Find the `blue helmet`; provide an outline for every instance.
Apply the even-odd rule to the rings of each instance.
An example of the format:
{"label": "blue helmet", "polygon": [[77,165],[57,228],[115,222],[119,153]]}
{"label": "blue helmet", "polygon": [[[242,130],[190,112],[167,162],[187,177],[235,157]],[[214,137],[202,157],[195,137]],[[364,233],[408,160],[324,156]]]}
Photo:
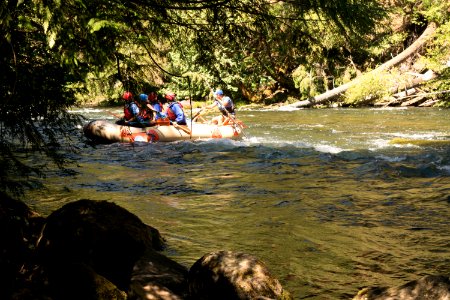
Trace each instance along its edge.
{"label": "blue helmet", "polygon": [[217,95],[223,95],[223,91],[221,89],[217,89],[214,94]]}
{"label": "blue helmet", "polygon": [[140,94],[139,97],[140,101],[145,102],[147,102],[148,98],[148,95],[146,94]]}

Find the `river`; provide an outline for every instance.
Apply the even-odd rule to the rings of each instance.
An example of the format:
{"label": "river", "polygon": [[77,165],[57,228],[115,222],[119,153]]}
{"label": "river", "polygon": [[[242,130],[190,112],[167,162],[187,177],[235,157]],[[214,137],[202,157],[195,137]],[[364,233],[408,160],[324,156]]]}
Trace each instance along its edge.
{"label": "river", "polygon": [[[198,259],[206,253],[222,249],[246,252],[260,258],[295,299],[350,299],[363,287],[371,285],[399,285],[427,274],[450,274],[450,142],[438,142],[450,140],[450,110],[430,109],[370,109],[366,108],[281,111],[259,110],[238,111],[238,115],[247,126],[244,137],[241,141],[221,140],[191,141],[168,143],[90,145],[82,135],[76,144],[77,152],[65,154],[74,161],[70,165],[71,173],[50,169],[43,181],[45,188],[27,192],[28,204],[45,216],[68,202],[84,198],[112,201],[134,213],[144,222],[158,229],[167,241],[166,255],[189,268]],[[110,112],[121,114],[117,109],[74,109],[89,119],[113,119]],[[407,139],[412,143],[392,144],[393,139]],[[431,141],[422,145],[415,140]]]}

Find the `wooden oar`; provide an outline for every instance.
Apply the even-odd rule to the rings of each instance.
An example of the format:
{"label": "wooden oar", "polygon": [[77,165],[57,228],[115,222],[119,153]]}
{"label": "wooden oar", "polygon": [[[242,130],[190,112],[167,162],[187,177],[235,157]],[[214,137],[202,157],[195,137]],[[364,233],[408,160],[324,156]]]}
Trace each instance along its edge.
{"label": "wooden oar", "polygon": [[235,125],[240,127],[242,130],[247,127],[241,120],[238,120],[232,115],[224,108],[224,110],[226,113],[226,115],[228,119],[229,120]]}
{"label": "wooden oar", "polygon": [[175,128],[180,129],[186,133],[190,135],[191,135],[191,130],[188,128],[183,126],[176,123],[172,123],[172,124]]}
{"label": "wooden oar", "polygon": [[205,108],[201,108],[192,118],[192,120],[196,121],[194,120],[199,117],[202,112]]}
{"label": "wooden oar", "polygon": [[192,119],[193,122],[197,122],[195,121],[200,118],[203,121],[201,122],[206,122],[206,121],[201,115],[205,110],[209,110],[206,108],[201,108],[194,116]]}

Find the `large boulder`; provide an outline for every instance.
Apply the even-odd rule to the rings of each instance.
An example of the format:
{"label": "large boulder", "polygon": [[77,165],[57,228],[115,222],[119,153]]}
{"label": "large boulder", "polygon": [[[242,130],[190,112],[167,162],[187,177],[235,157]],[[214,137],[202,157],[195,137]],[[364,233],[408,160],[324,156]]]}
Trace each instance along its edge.
{"label": "large boulder", "polygon": [[188,276],[189,294],[192,299],[200,300],[213,299],[217,300],[244,299],[291,299],[290,294],[284,290],[279,281],[270,274],[265,264],[253,256],[248,254],[228,251],[219,251],[206,254],[201,258],[190,268]]}
{"label": "large boulder", "polygon": [[128,299],[127,293],[119,288],[108,279],[96,272],[92,267],[85,263],[67,261],[58,266],[54,266],[52,270],[50,279],[51,295],[53,300],[61,299],[66,300],[78,300],[82,299],[87,300],[102,300],[106,299],[111,300],[124,300]]}
{"label": "large boulder", "polygon": [[48,275],[50,286],[59,299],[70,289],[77,289],[77,283],[81,287],[87,285],[79,280],[80,276],[71,276],[64,281],[64,277],[71,275],[68,271],[76,266],[75,270],[82,274],[91,274],[91,270],[112,283],[123,291],[128,290],[134,265],[145,252],[152,249],[159,250],[163,247],[162,239],[157,230],[146,225],[135,215],[113,203],[105,201],[80,200],[65,205],[48,216],[47,220],[38,249],[45,270]]}
{"label": "large boulder", "polygon": [[448,276],[433,275],[429,275],[417,280],[411,281],[403,285],[396,287],[371,287],[362,289],[352,300],[450,300],[450,280]]}

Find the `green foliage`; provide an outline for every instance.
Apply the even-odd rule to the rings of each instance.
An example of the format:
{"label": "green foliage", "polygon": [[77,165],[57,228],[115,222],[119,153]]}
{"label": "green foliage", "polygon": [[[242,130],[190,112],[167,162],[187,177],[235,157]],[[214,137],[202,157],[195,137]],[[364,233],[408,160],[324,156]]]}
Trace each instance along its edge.
{"label": "green foliage", "polygon": [[354,106],[359,106],[363,104],[368,104],[373,102],[373,100],[386,96],[389,94],[388,92],[394,82],[398,82],[398,77],[392,73],[384,71],[378,72],[370,72],[360,77],[357,82],[351,87],[347,90],[344,96],[346,104]]}
{"label": "green foliage", "polygon": [[38,151],[52,158],[55,163],[62,167],[64,161],[58,152],[59,141],[71,131],[78,122],[78,118],[65,112],[74,103],[73,92],[67,88],[67,85],[80,79],[70,66],[61,61],[59,55],[51,51],[44,27],[46,18],[42,16],[33,2],[25,2],[17,3],[8,1],[2,4],[2,14],[4,18],[0,25],[0,58],[0,92],[2,96],[0,102],[0,129],[2,133],[0,140],[0,189],[16,192],[22,187],[31,184],[24,176],[34,173],[39,175],[43,169],[29,166],[17,153],[32,151]]}
{"label": "green foliage", "polygon": [[318,92],[318,88],[314,81],[312,76],[311,71],[309,71],[302,65],[301,65],[292,72],[292,76],[295,84],[295,86],[300,92],[303,97],[309,97],[317,94]]}
{"label": "green foliage", "polygon": [[420,10],[416,13],[423,15],[428,21],[432,21],[441,24],[448,22],[450,14],[450,1],[432,0],[424,0],[419,7]]}
{"label": "green foliage", "polygon": [[[204,34],[195,38],[198,56],[195,63],[204,65],[214,77],[214,85],[220,85],[239,96],[255,101],[260,101],[270,94],[269,90],[283,89],[291,93],[297,93],[294,79],[297,74],[292,77],[292,73],[299,66],[319,65],[318,70],[310,68],[315,78],[313,86],[317,91],[323,91],[331,87],[332,80],[327,81],[328,74],[322,70],[332,71],[337,64],[345,64],[339,61],[338,53],[346,50],[339,47],[348,41],[346,31],[362,32],[361,28],[368,30],[365,26],[353,27],[357,23],[352,15],[352,25],[346,20],[336,18],[337,13],[341,14],[348,13],[341,7],[331,12],[326,9],[320,9],[318,4],[313,2],[307,5],[280,3],[268,6],[264,3],[255,2],[252,9],[257,10],[254,15],[236,16],[230,15],[222,20],[241,20],[238,24],[229,25],[226,32],[219,26],[219,39],[216,33],[212,35]],[[260,17],[261,12],[271,16],[265,19]],[[367,25],[368,19],[356,20]],[[220,23],[224,28],[228,25]],[[332,13],[333,17],[327,16]]]}
{"label": "green foliage", "polygon": [[371,55],[372,55],[376,57],[381,57],[385,56],[385,54],[390,52],[393,48],[393,46],[402,44],[405,41],[407,37],[408,33],[404,32],[397,32],[389,35],[383,36],[380,40],[380,42],[376,43],[369,48]]}
{"label": "green foliage", "polygon": [[436,72],[440,73],[445,70],[449,68],[450,56],[450,21],[446,21],[448,22],[444,24],[437,29],[433,43],[428,46],[426,56],[421,58],[421,62],[425,64],[426,68],[432,69]]}
{"label": "green foliage", "polygon": [[[412,24],[416,26],[406,34],[402,32],[394,33],[387,26],[386,9],[377,0],[295,1],[239,0],[187,1],[178,0],[152,1],[67,0],[20,1],[7,0],[0,3],[0,89],[2,97],[0,109],[2,135],[0,139],[2,189],[6,188],[10,170],[24,175],[32,171],[13,155],[20,149],[37,150],[52,156],[58,164],[63,163],[57,152],[58,139],[73,127],[78,119],[66,113],[67,108],[75,104],[102,100],[116,102],[125,89],[137,94],[143,92],[173,90],[181,98],[207,99],[212,88],[222,87],[235,101],[271,102],[288,97],[315,95],[349,80],[365,69],[375,66],[403,48],[405,43],[417,33],[425,21],[432,20],[442,25],[433,44],[429,46],[426,65],[447,77],[447,69],[441,67],[443,60],[448,60],[449,1],[427,0],[420,2],[409,0],[396,1],[397,10],[402,12],[406,28]],[[347,96],[348,103],[356,103],[370,95],[379,95],[388,75],[363,79],[364,88],[354,88]]]}
{"label": "green foliage", "polygon": [[[437,93],[431,95],[433,99],[439,100],[436,106],[450,108],[450,93],[444,91],[450,91],[450,22],[447,17],[447,21],[440,26],[437,30],[433,40],[428,46],[426,50],[426,55],[421,57],[420,61],[424,66],[424,68],[432,70],[438,74],[438,78],[428,83],[423,87],[424,91],[431,93],[435,92]],[[447,16],[450,16],[450,4],[447,3]],[[436,5],[442,8],[442,6]],[[434,12],[434,9],[430,10]]]}

